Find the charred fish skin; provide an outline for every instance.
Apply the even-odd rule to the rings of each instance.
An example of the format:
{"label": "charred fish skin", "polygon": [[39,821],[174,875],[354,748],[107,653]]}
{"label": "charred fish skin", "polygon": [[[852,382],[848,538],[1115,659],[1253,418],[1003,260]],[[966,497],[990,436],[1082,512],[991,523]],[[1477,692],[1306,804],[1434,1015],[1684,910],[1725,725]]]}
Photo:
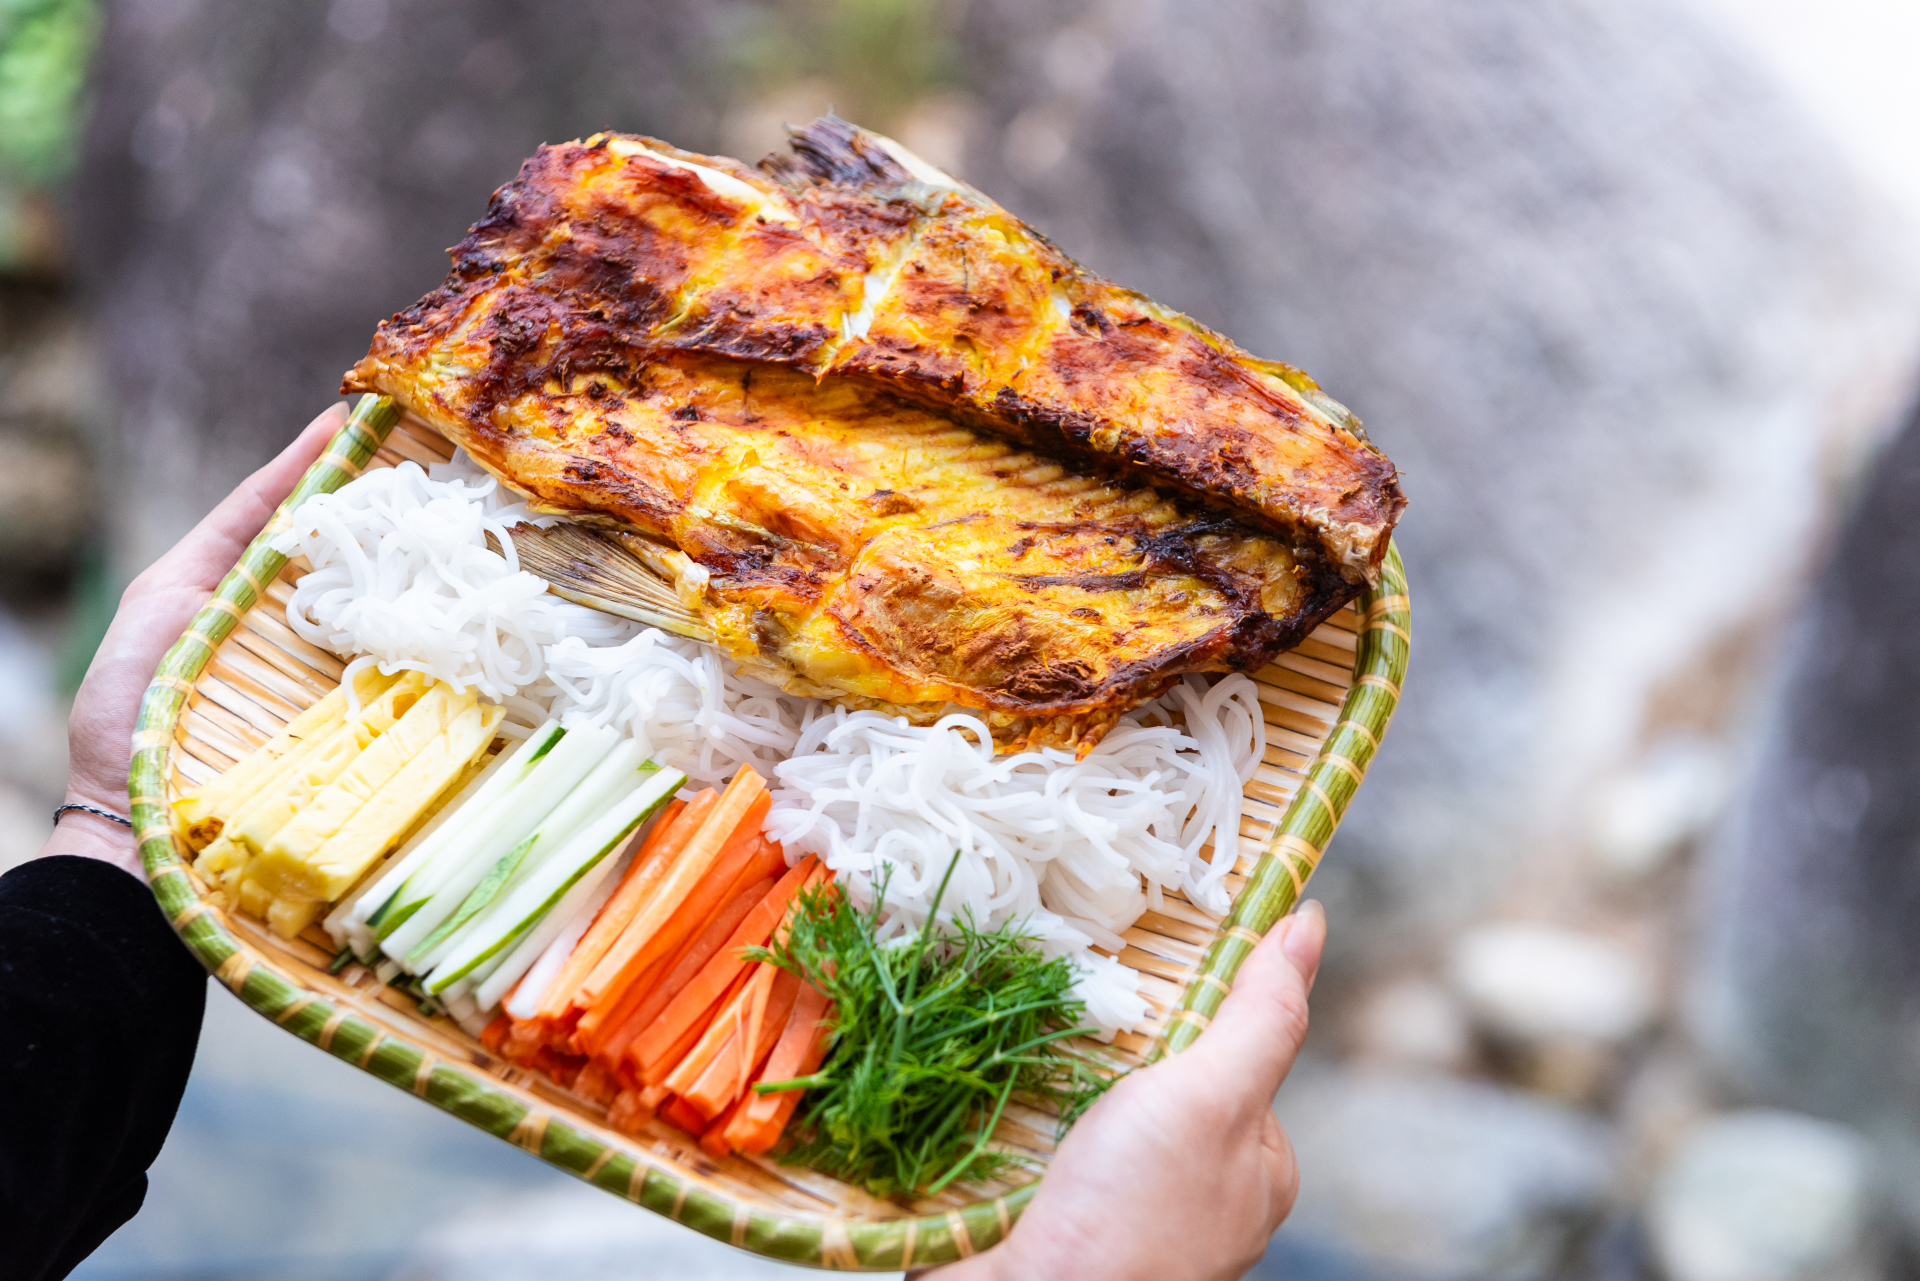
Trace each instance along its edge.
{"label": "charred fish skin", "polygon": [[753,673],[790,691],[900,713],[922,723],[959,708],[984,717],[1000,746],[1089,748],[1128,709],[1159,694],[1182,673],[1257,667],[1300,639],[1355,591],[1321,556],[1149,486],[1118,484],[1019,449],[848,378],[813,376],[780,366],[671,350],[634,369],[605,360],[583,370],[578,330],[603,331],[595,297],[574,291],[559,299],[505,275],[432,312],[440,335],[408,361],[380,361],[375,385],[467,449],[477,461],[545,509],[632,531],[678,550],[702,571],[700,628]]}
{"label": "charred fish skin", "polygon": [[579,347],[556,358],[582,368],[631,368],[663,350],[698,352],[776,364],[818,376],[849,375],[1037,451],[1119,469],[1222,507],[1299,545],[1314,544],[1350,583],[1373,578],[1405,501],[1394,466],[1367,442],[1355,419],[1292,367],[1256,359],[1189,319],[1088,273],[998,205],[881,138],[828,117],[795,132],[794,154],[757,170],[638,137],[611,134],[540,149],[457,249],[448,284],[384,326],[357,378],[369,384],[380,360],[404,360],[417,335],[434,333],[433,313],[502,278],[537,282],[546,298],[593,297],[606,332],[574,331]]}

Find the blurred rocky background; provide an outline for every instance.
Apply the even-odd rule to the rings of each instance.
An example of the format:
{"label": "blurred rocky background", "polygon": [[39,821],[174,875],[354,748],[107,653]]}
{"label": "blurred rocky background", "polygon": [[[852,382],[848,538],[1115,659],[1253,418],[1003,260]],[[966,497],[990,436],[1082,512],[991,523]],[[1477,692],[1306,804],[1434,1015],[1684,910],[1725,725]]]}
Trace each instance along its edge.
{"label": "blurred rocky background", "polygon": [[[1302,1155],[1303,1198],[1258,1275],[1336,1281],[1785,1281],[1908,1277],[1920,1269],[1920,859],[1920,730],[1920,431],[1904,431],[1920,349],[1920,104],[1905,63],[1920,17],[1872,0],[1213,0],[590,0],[538,7],[499,0],[0,0],[0,707],[0,867],[32,852],[62,787],[62,709],[123,583],[326,403],[376,323],[438,281],[444,251],[536,143],[619,127],[753,160],[826,107],[890,133],[1001,199],[1091,266],[1309,371],[1360,414],[1405,472],[1413,502],[1399,538],[1414,585],[1417,657],[1394,733],[1316,883],[1335,920],[1310,1054],[1276,1103]],[[747,1277],[777,1273],[570,1182],[287,1038],[216,992],[194,1084],[144,1212],[81,1275],[132,1278]]]}

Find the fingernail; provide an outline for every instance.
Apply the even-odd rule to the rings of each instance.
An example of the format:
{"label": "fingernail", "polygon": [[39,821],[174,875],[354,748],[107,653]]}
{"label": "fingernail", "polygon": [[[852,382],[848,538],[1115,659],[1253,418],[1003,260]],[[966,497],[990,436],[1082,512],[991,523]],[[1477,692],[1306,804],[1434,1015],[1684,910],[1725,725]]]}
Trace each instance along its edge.
{"label": "fingernail", "polygon": [[1317,967],[1326,931],[1326,915],[1322,904],[1316,900],[1309,899],[1300,903],[1291,915],[1281,923],[1288,930],[1282,941],[1282,947],[1289,959],[1301,973],[1311,976]]}

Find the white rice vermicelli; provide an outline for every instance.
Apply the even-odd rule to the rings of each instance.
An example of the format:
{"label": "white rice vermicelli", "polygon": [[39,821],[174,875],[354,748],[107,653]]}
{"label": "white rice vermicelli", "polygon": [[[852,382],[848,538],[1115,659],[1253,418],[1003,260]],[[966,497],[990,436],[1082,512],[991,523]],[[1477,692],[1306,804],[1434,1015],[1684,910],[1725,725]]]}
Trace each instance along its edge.
{"label": "white rice vermicelli", "polygon": [[556,690],[550,706],[568,723],[580,718],[611,724],[635,738],[652,761],[684,771],[694,786],[720,786],[746,763],[768,778],[794,747],[808,700],[784,694],[733,671],[734,665],[709,646],[648,628],[622,645],[596,647],[570,636],[547,650],[548,678]]}
{"label": "white rice vermicelli", "polygon": [[[355,670],[377,663],[383,671],[416,670],[494,700],[507,700],[544,677],[546,647],[568,636],[604,641],[626,639],[634,625],[551,596],[540,578],[519,570],[503,520],[488,511],[496,481],[433,480],[416,463],[370,472],[331,494],[317,495],[302,503],[273,545],[286,554],[305,554],[313,569],[296,586],[286,612],[290,628],[309,642],[355,656]],[[495,534],[505,554],[487,547],[487,532]]]}
{"label": "white rice vermicelli", "polygon": [[[971,716],[949,715],[932,727],[916,728],[895,717],[814,705],[790,758],[781,764],[766,831],[793,852],[817,854],[839,875],[859,904],[868,905],[885,876],[887,929],[916,928],[925,922],[942,878],[952,866],[940,914],[968,912],[984,926],[1020,919],[1055,952],[1079,952],[1093,942],[1112,952],[1123,946],[1120,934],[1168,889],[1181,889],[1202,908],[1218,915],[1229,906],[1222,881],[1237,854],[1241,790],[1264,751],[1264,727],[1253,682],[1236,673],[1208,686],[1190,677],[1158,703],[1123,719],[1083,761],[1057,748],[995,756],[985,725]],[[1168,722],[1168,705],[1182,712],[1184,729]],[[1218,832],[1220,839],[1210,862],[1200,854]]]}

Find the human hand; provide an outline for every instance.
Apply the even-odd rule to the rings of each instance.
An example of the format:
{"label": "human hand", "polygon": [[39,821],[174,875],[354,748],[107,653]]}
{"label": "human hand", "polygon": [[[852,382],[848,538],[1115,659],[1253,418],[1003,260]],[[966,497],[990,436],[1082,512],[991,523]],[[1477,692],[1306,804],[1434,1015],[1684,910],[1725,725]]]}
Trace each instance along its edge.
{"label": "human hand", "polygon": [[1326,934],[1324,909],[1311,899],[1276,925],[1248,957],[1213,1022],[1187,1051],[1122,1079],[1069,1131],[1034,1198],[1006,1241],[990,1251],[932,1273],[941,1281],[1051,1281],[1083,1277],[1112,1281],[1212,1281],[1240,1277],[1256,1263],[1294,1202],[1299,1175],[1290,1143],[1272,1110],[1272,1098],[1295,1060],[1308,1027],[1308,1002]]}
{"label": "human hand", "polygon": [[[70,762],[66,799],[123,814],[128,812],[127,784],[133,730],[142,696],[167,648],[175,641],[346,419],[346,406],[337,404],[316,418],[280,455],[247,478],[185,537],[130,584],[76,694],[68,725]],[[144,875],[130,831],[81,811],[65,814],[40,855],[69,854],[104,859],[138,876]]]}

